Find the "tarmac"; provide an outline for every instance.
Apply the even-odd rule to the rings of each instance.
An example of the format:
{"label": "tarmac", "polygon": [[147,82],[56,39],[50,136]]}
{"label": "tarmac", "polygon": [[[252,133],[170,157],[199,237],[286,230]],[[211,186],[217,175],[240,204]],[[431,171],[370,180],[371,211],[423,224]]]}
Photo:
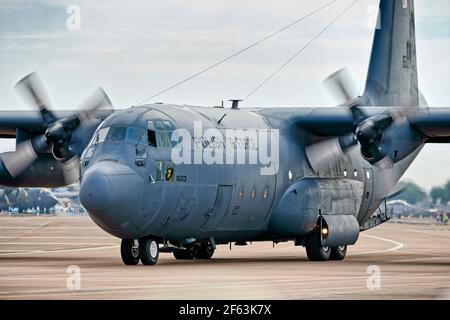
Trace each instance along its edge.
{"label": "tarmac", "polygon": [[437,225],[431,221],[405,221],[401,223],[390,222],[361,234],[357,244],[349,248],[345,261],[309,262],[303,247],[297,247],[291,242],[274,245],[270,242],[253,243],[243,247],[232,246],[231,251],[228,245],[219,246],[212,260],[177,261],[170,253],[161,253],[158,264],[154,266],[126,266],[122,264],[119,249],[120,240],[108,235],[93,223],[89,217],[16,217],[0,215],[0,299],[239,299],[380,299],[384,300],[401,299],[450,299],[450,226]]}

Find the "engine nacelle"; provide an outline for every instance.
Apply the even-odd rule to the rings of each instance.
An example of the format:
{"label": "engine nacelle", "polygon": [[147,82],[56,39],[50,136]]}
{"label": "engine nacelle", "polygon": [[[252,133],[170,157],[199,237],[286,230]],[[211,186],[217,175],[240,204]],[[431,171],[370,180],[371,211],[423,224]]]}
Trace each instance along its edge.
{"label": "engine nacelle", "polygon": [[65,185],[62,167],[62,163],[56,160],[52,154],[40,154],[30,167],[16,177],[12,177],[6,169],[2,161],[0,164],[0,185],[11,187],[27,187],[34,188],[32,187],[53,188],[60,187]]}
{"label": "engine nacelle", "polygon": [[291,186],[285,193],[272,214],[270,222],[270,227],[271,231],[284,236],[291,237],[302,237],[314,231],[322,221],[327,226],[329,233],[324,241],[328,241],[327,245],[339,245],[354,244],[358,238],[359,232],[359,224],[356,218],[362,201],[363,191],[363,182],[345,179],[326,179],[306,178],[298,181]]}

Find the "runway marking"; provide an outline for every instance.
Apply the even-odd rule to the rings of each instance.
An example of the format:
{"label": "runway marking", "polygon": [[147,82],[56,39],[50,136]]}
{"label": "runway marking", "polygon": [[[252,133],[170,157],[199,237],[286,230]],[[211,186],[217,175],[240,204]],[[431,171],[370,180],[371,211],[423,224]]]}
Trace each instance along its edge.
{"label": "runway marking", "polygon": [[7,241],[1,242],[0,240],[0,246],[4,244],[7,245],[73,245],[103,245],[107,244],[111,245],[115,245],[115,243],[106,243],[96,242],[98,243],[92,242],[5,242]]}
{"label": "runway marking", "polygon": [[10,255],[19,254],[23,255],[24,254],[34,254],[39,253],[43,254],[48,253],[74,252],[85,251],[97,250],[108,249],[117,248],[121,246],[119,245],[111,245],[107,246],[92,247],[84,248],[68,249],[48,250],[34,250],[29,252],[25,252],[5,253],[0,253],[0,256]]}
{"label": "runway marking", "polygon": [[52,229],[92,229],[99,230],[99,228],[97,227],[86,227],[80,226],[64,227],[60,227],[42,226],[35,226],[31,227],[19,226],[0,226],[0,229],[35,229],[39,228]]}
{"label": "runway marking", "polygon": [[407,229],[409,230],[405,230],[403,231],[409,232],[418,233],[435,237],[441,237],[450,238],[450,234],[440,233],[436,233],[428,232],[424,230],[411,230]]}
{"label": "runway marking", "polygon": [[76,236],[54,236],[50,237],[38,236],[0,236],[0,239],[117,239],[109,236],[105,236],[101,237],[100,236],[96,237]]}
{"label": "runway marking", "polygon": [[389,239],[387,239],[371,235],[365,234],[360,234],[363,236],[377,240],[387,242],[394,244],[394,246],[390,248],[382,250],[371,251],[363,252],[359,252],[350,254],[350,256],[360,255],[375,254],[380,253],[393,252],[405,247],[407,246],[403,243]]}

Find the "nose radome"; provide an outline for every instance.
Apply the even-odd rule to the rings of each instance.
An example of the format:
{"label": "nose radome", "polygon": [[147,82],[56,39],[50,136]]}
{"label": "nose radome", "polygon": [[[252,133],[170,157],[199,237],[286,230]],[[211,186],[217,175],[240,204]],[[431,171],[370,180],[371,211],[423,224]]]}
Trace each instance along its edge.
{"label": "nose radome", "polygon": [[92,165],[83,175],[80,187],[80,199],[81,203],[95,222],[106,231],[114,235],[122,238],[126,238],[139,232],[135,226],[142,224],[140,220],[142,218],[141,211],[143,202],[144,188],[144,180],[131,168],[122,164],[110,161],[103,161]]}
{"label": "nose radome", "polygon": [[93,171],[86,175],[82,182],[80,189],[80,200],[83,205],[88,211],[95,212],[104,210],[108,209],[111,201],[112,196],[112,191],[111,184],[107,176],[104,172],[104,170],[98,169]]}

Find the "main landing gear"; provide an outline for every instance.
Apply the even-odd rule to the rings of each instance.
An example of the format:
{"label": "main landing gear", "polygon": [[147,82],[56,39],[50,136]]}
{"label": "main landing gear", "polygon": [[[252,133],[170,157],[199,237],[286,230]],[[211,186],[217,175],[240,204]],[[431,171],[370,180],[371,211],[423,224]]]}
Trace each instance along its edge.
{"label": "main landing gear", "polygon": [[213,255],[215,250],[214,247],[211,242],[206,242],[208,243],[203,243],[199,245],[195,245],[185,249],[175,249],[173,252],[174,257],[178,260],[193,260],[191,259],[207,260],[211,259]]}
{"label": "main landing gear", "polygon": [[[158,261],[160,250],[158,240],[151,238],[144,238],[137,240],[131,240],[123,239],[121,243],[121,254],[122,260],[125,265],[136,265],[140,262],[144,265],[155,265]],[[199,244],[192,245],[184,249],[173,248],[173,253],[174,257],[179,260],[191,260],[195,259],[202,260],[207,260],[212,258],[215,250],[214,246],[210,241]],[[165,253],[164,246],[161,250]]]}
{"label": "main landing gear", "polygon": [[145,265],[154,265],[157,263],[159,256],[159,246],[158,242],[154,239],[150,238],[146,238],[142,239],[136,240],[131,240],[123,239],[121,243],[121,254],[122,260],[125,265],[137,265],[140,261]]}
{"label": "main landing gear", "polygon": [[320,231],[316,231],[310,235],[305,239],[305,245],[308,258],[311,261],[323,261],[332,260],[339,261],[344,259],[346,255],[347,249],[346,245],[342,246],[330,247],[322,246],[321,235]]}

